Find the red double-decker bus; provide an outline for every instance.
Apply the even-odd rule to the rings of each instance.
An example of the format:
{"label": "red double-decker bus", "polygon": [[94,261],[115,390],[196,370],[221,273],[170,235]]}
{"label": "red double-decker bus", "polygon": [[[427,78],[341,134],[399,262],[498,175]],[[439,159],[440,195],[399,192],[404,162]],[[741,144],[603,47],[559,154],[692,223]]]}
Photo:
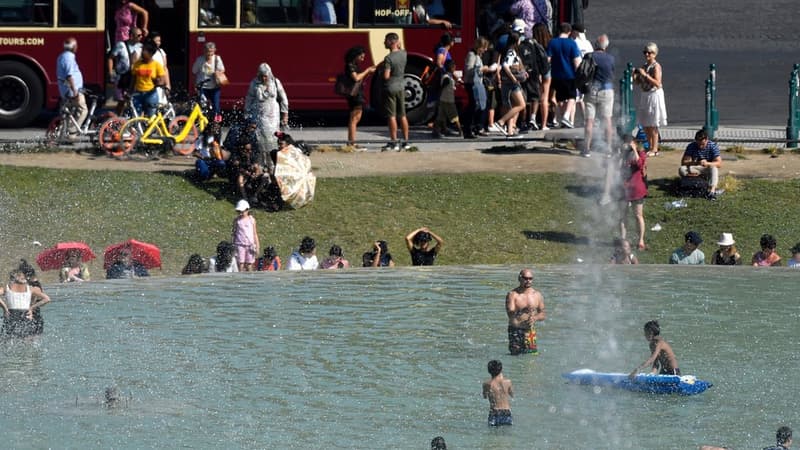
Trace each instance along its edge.
{"label": "red double-decker bus", "polygon": [[[332,92],[335,78],[343,69],[345,51],[356,44],[367,48],[367,64],[381,63],[387,52],[382,43],[387,32],[397,32],[409,54],[406,76],[406,102],[411,122],[420,122],[428,116],[422,76],[431,66],[434,47],[445,30],[441,25],[431,25],[413,13],[412,0],[134,0],[149,12],[149,30],[160,32],[168,57],[173,86],[192,87],[191,65],[202,54],[205,43],[214,42],[226,68],[230,84],[222,89],[222,101],[226,109],[241,101],[260,63],[267,62],[285,86],[293,112],[346,110],[346,102]],[[29,124],[44,108],[55,109],[58,101],[55,62],[66,37],[75,37],[78,43],[77,59],[87,85],[105,86],[106,53],[113,42],[115,0],[0,0],[0,127],[17,127]],[[477,0],[423,0],[431,16],[449,21],[456,45],[451,52],[460,67],[476,35]],[[367,93],[374,108],[380,83],[367,82]],[[318,8],[323,8],[330,23],[319,23]]]}

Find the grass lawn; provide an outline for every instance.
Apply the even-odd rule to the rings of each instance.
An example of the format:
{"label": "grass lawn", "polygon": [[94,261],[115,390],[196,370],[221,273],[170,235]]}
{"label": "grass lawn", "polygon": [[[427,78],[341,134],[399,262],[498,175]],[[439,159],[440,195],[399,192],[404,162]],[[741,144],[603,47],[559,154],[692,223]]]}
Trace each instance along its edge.
{"label": "grass lawn", "polygon": [[[539,264],[585,262],[605,262],[611,252],[610,241],[617,231],[616,212],[596,205],[598,180],[580,180],[565,174],[525,175],[472,174],[318,179],[315,202],[301,210],[272,213],[255,211],[262,246],[274,245],[284,261],[305,234],[316,238],[319,256],[324,256],[333,243],[340,245],[355,267],[360,265],[360,256],[376,239],[386,239],[398,265],[410,265],[403,235],[420,226],[428,226],[447,242],[436,264]],[[221,180],[198,187],[179,173],[104,172],[83,170],[61,170],[0,166],[0,204],[3,254],[0,265],[10,270],[19,257],[33,261],[37,252],[60,241],[85,240],[99,257],[90,264],[95,279],[102,278],[102,251],[107,245],[131,238],[156,244],[162,249],[164,268],[152,274],[177,275],[192,252],[211,257],[219,240],[230,240],[235,198],[226,194]],[[673,179],[650,180],[650,196],[645,205],[649,251],[637,253],[642,263],[665,263],[688,229],[699,231],[706,241],[701,247],[710,259],[718,234],[732,231],[745,261],[757,250],[760,234],[771,233],[777,238],[779,255],[789,258],[787,249],[800,240],[796,201],[800,181],[743,180],[736,192],[728,192],[715,202],[688,198],[688,208],[666,210],[663,204],[676,199],[670,189]],[[663,227],[661,232],[648,231],[657,222]],[[56,273],[44,273],[43,280],[51,281]]]}

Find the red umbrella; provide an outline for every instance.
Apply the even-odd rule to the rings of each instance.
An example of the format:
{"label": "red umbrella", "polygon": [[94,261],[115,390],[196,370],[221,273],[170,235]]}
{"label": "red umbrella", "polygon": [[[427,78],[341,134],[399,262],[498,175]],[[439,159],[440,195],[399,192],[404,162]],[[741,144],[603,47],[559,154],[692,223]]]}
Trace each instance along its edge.
{"label": "red umbrella", "polygon": [[91,250],[88,245],[82,242],[66,242],[56,244],[55,246],[44,250],[36,257],[36,261],[42,271],[60,269],[65,266],[65,261],[67,257],[72,251],[76,251],[80,253],[82,261],[85,262],[96,258],[95,254]]}
{"label": "red umbrella", "polygon": [[124,250],[130,251],[132,260],[139,263],[147,269],[161,267],[161,253],[159,248],[152,244],[131,239],[127,241],[109,246],[104,250],[104,269],[108,269],[118,258],[120,253]]}

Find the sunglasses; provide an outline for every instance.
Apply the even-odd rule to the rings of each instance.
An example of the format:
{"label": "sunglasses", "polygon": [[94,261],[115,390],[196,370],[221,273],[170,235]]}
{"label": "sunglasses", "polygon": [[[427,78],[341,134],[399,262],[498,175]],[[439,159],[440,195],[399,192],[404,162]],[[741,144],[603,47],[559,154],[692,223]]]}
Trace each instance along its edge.
{"label": "sunglasses", "polygon": [[533,279],[533,277],[526,277],[520,276],[520,279],[528,281],[532,281]]}
{"label": "sunglasses", "polygon": [[647,55],[650,54],[654,54],[654,52],[650,51],[643,51],[643,54]]}

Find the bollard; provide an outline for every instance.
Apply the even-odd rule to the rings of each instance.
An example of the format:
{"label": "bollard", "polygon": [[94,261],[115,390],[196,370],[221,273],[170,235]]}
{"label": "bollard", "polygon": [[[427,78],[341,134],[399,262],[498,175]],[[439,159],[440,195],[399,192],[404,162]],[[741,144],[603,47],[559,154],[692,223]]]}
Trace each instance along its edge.
{"label": "bollard", "polygon": [[800,127],[800,98],[798,97],[800,89],[800,64],[794,64],[793,69],[790,75],[789,86],[789,116],[786,130],[787,148],[798,148],[798,130]]}
{"label": "bollard", "polygon": [[633,65],[629,61],[620,81],[620,115],[619,122],[621,130],[621,135],[631,133],[636,124],[636,117],[635,106],[633,96]]}
{"label": "bollard", "polygon": [[705,82],[705,122],[704,127],[710,139],[713,139],[718,127],[718,112],[716,108],[716,77],[715,64],[710,64],[709,69],[709,75]]}

